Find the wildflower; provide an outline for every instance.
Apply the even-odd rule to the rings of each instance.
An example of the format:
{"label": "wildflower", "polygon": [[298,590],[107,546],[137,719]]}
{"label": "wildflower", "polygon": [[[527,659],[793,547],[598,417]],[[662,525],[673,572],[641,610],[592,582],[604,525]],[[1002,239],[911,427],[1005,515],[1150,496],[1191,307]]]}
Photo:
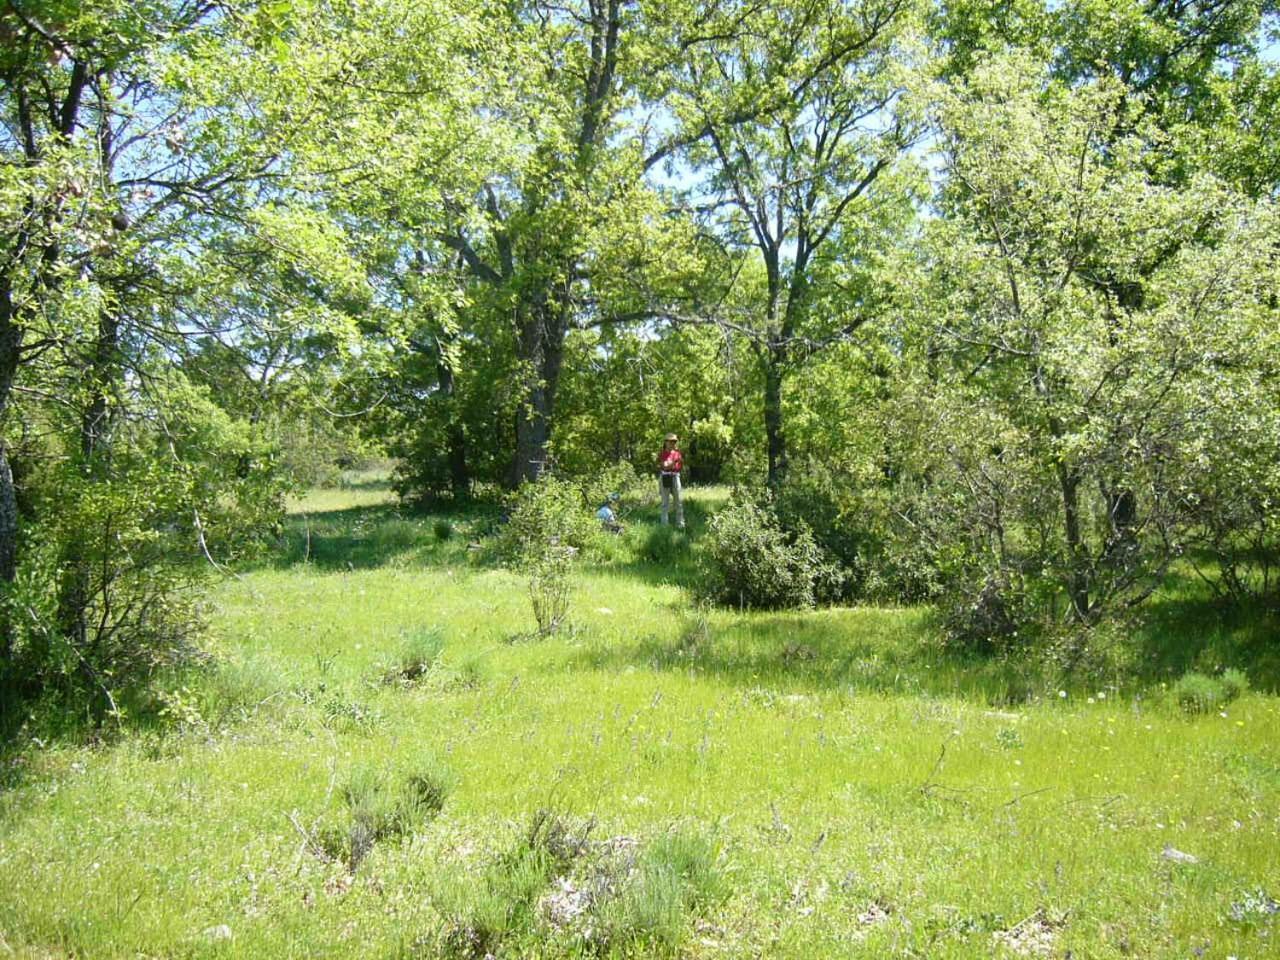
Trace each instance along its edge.
{"label": "wildflower", "polygon": [[1063,690],[1059,690],[1058,694],[1059,698],[1063,699],[1067,698],[1067,691]]}

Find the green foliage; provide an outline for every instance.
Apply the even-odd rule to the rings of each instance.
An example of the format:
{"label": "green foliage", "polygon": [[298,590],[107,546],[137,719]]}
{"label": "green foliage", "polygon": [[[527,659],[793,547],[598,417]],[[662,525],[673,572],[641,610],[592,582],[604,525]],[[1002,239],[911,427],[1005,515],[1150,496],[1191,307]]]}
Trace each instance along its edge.
{"label": "green foliage", "polygon": [[506,499],[508,521],[501,533],[499,549],[504,559],[517,565],[535,564],[550,552],[560,556],[566,547],[581,550],[587,549],[600,534],[599,522],[594,519],[594,507],[589,507],[581,486],[577,482],[548,474],[537,481],[526,482]]}
{"label": "green foliage", "polygon": [[1248,691],[1249,683],[1247,676],[1244,672],[1235,668],[1229,668],[1221,674],[1219,681],[1222,685],[1227,702],[1232,702]]}
{"label": "green foliage", "polygon": [[812,607],[816,602],[838,594],[843,576],[837,567],[823,555],[807,526],[801,522],[791,529],[784,529],[767,494],[753,494],[739,487],[734,491],[725,507],[712,518],[706,540],[706,581],[703,587],[707,597],[719,603],[749,608],[771,609]]}
{"label": "green foliage", "polygon": [[[344,565],[260,565],[217,583],[211,632],[227,670],[159,677],[180,726],[123,725],[89,739],[57,727],[64,705],[28,706],[18,713],[0,769],[0,913],[9,947],[37,955],[51,943],[82,956],[226,951],[228,944],[200,945],[202,932],[225,921],[244,955],[423,956],[657,957],[717,952],[730,956],[838,957],[850,952],[990,957],[996,933],[1029,929],[1080,955],[1113,955],[1122,929],[1132,955],[1192,954],[1205,940],[1240,957],[1265,952],[1274,929],[1274,837],[1247,825],[1280,800],[1280,769],[1274,747],[1276,667],[1268,625],[1225,608],[1186,564],[1179,564],[1141,622],[1115,635],[1131,656],[1097,678],[1061,678],[1039,650],[978,658],[941,643],[926,609],[866,606],[782,613],[693,608],[665,569],[636,556],[641,538],[611,538],[630,552],[625,563],[581,564],[582,631],[535,645],[500,644],[525,602],[518,576],[436,552],[429,517],[417,527],[423,564]],[[354,818],[343,792],[362,767],[385,772],[391,795],[435,755],[460,773],[441,814],[374,843],[353,874],[347,870]],[[1160,683],[1217,663],[1247,666],[1253,691],[1190,725]],[[449,643],[439,666],[416,688],[370,683],[423,617],[424,596]],[[365,535],[371,500],[388,490],[351,487],[309,499],[333,541]],[[577,818],[532,845],[526,812],[552,802],[599,817],[589,836]],[[326,723],[330,694],[382,716],[376,724]],[[701,838],[692,854],[655,851],[675,832]],[[1163,863],[1166,844],[1199,857],[1201,866]],[[720,493],[692,487],[689,502],[711,513]],[[584,934],[617,916],[613,947]],[[485,517],[481,504],[446,514],[471,527]],[[485,664],[479,690],[459,681],[466,663]],[[1071,905],[1065,925],[1044,906],[1047,862],[1050,906]],[[1169,900],[1170,868],[1186,894]],[[992,829],[1016,811],[1019,830]],[[554,904],[584,908],[573,923]],[[138,902],[121,911],[116,890]]]}
{"label": "green foliage", "polygon": [[[1258,433],[1231,396],[1250,396],[1250,386],[1266,368],[1268,296],[1260,286],[1259,234],[1276,212],[1250,202],[1207,173],[1166,186],[1151,170],[1167,147],[1164,135],[1120,81],[1104,75],[1074,84],[1047,81],[1045,66],[1023,53],[987,58],[939,96],[953,178],[944,196],[946,215],[929,226],[932,292],[919,306],[920,365],[929,374],[907,387],[930,412],[915,420],[938,449],[919,451],[906,478],[919,494],[919,509],[905,509],[938,568],[945,615],[957,639],[1004,643],[1028,627],[1048,633],[1065,622],[1088,625],[1118,616],[1149,596],[1196,535],[1212,526],[1195,508],[1226,507],[1227,497],[1200,497],[1214,486],[1201,471],[1229,477],[1230,449],[1257,444]],[[1245,536],[1266,551],[1269,524],[1222,512],[1217,544]],[[1068,181],[1060,176],[1068,157],[1076,158]]]}
{"label": "green foliage", "polygon": [[529,594],[539,636],[544,638],[556,634],[564,624],[568,615],[574,548],[563,545],[551,545],[544,549],[539,556],[529,562]]}
{"label": "green foliage", "polygon": [[608,465],[586,475],[580,482],[583,500],[592,513],[612,495],[617,494],[619,498],[619,508],[639,502],[652,495],[650,482],[638,474],[630,462],[620,461]]}
{"label": "green foliage", "polygon": [[446,923],[443,939],[447,954],[463,957],[481,957],[499,950],[505,941],[528,931],[534,926],[536,902],[555,872],[564,870],[585,851],[592,822],[580,823],[556,811],[540,808],[532,815],[528,828],[517,841],[486,866],[480,874],[446,876],[432,902]]}
{"label": "green foliage", "polygon": [[39,490],[45,519],[28,532],[32,540],[6,598],[7,621],[12,631],[14,675],[28,691],[50,690],[92,704],[92,713],[99,718],[114,709],[114,692],[147,679],[157,669],[189,660],[196,652],[195,637],[199,624],[194,589],[205,574],[195,563],[195,532],[185,516],[185,479],[163,470],[163,466],[139,457],[129,470],[120,457],[116,463],[116,475],[110,483],[87,479],[75,469],[53,471]]}
{"label": "green foliage", "polygon": [[777,511],[785,528],[808,527],[823,555],[839,568],[841,576],[831,580],[829,601],[858,598],[897,603],[912,603],[932,600],[937,594],[939,575],[936,560],[905,518],[913,508],[911,486],[900,473],[890,482],[878,468],[884,461],[883,455],[860,464],[861,469],[842,468],[839,464],[809,460],[793,466],[778,496]]}
{"label": "green foliage", "polygon": [[1179,706],[1186,712],[1192,714],[1214,713],[1231,703],[1248,690],[1248,678],[1239,670],[1229,669],[1216,677],[1193,671],[1184,674],[1173,687],[1172,693]]}
{"label": "green foliage", "polygon": [[645,532],[641,549],[641,556],[648,561],[665,566],[672,566],[690,553],[690,540],[687,532],[669,525],[659,525],[650,528]]}

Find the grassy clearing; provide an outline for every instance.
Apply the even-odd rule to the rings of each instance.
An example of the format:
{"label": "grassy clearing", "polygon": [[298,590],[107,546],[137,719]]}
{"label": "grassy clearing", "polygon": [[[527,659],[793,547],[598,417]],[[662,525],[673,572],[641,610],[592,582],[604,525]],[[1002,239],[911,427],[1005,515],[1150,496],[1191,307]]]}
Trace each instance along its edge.
{"label": "grassy clearing", "polygon": [[[689,538],[656,533],[651,506],[634,511],[629,530],[576,576],[569,630],[534,643],[526,581],[490,564],[483,541],[495,518],[477,511],[442,518],[402,515],[378,487],[309,496],[280,556],[219,589],[214,613],[216,666],[166,684],[164,725],[138,724],[104,744],[31,744],[10,756],[0,807],[0,956],[525,957],[609,956],[770,957],[1280,957],[1280,704],[1268,693],[1247,693],[1219,711],[1190,716],[1179,708],[1171,683],[1187,667],[1241,666],[1266,646],[1256,624],[1215,621],[1194,604],[1191,586],[1174,584],[1139,637],[1137,673],[1064,686],[1044,666],[957,658],[936,644],[923,611],[866,608],[777,615],[699,609],[689,598],[698,538],[716,496],[691,495]],[[1254,688],[1274,689],[1264,658]]]}

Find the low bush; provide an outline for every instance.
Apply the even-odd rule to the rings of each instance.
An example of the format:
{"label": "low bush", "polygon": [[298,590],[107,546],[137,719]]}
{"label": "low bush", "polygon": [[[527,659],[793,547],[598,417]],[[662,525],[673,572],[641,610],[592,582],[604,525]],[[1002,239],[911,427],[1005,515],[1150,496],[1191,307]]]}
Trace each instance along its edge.
{"label": "low bush", "polygon": [[620,888],[593,903],[592,942],[599,952],[611,955],[630,952],[672,954],[677,951],[687,933],[690,915],[721,900],[726,892],[725,880],[718,866],[719,846],[713,839],[698,831],[679,829],[658,837],[644,847]]}
{"label": "low bush", "polygon": [[515,844],[494,860],[478,875],[470,871],[444,876],[430,899],[446,924],[441,937],[445,955],[476,958],[498,953],[504,942],[534,928],[536,901],[555,874],[564,872],[574,860],[586,851],[593,821],[579,822],[544,808],[534,813],[526,831]]}
{"label": "low bush", "polygon": [[587,549],[602,534],[599,523],[588,506],[581,487],[574,482],[548,475],[540,480],[523,483],[508,499],[506,503],[509,519],[500,536],[499,553],[505,561],[517,566],[531,566],[541,560],[549,549],[568,546],[578,550]]}
{"label": "low bush", "polygon": [[568,616],[571,566],[574,548],[552,544],[530,563],[529,595],[540,638],[552,636],[563,626]]}
{"label": "low bush", "polygon": [[800,522],[791,530],[784,528],[767,496],[736,489],[725,506],[711,521],[706,549],[707,564],[703,589],[706,597],[714,602],[758,609],[805,608],[837,597],[842,593],[844,574],[819,548],[806,524]]}
{"label": "low bush", "polygon": [[1193,671],[1184,674],[1174,686],[1173,694],[1180,707],[1189,714],[1211,713],[1219,710],[1235,700],[1249,688],[1247,678],[1240,670],[1231,669],[1216,677]]}

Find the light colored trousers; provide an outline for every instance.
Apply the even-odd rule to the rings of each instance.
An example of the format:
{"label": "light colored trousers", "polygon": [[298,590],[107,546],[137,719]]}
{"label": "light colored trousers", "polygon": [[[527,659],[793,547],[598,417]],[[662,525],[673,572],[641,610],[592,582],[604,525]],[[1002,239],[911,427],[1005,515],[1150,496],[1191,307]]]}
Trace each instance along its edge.
{"label": "light colored trousers", "polygon": [[683,511],[681,481],[679,474],[672,474],[671,479],[671,488],[669,489],[664,482],[665,477],[660,476],[659,480],[661,503],[661,522],[664,526],[668,523],[669,507],[669,497],[674,496],[676,515],[676,527],[684,528],[685,524]]}

